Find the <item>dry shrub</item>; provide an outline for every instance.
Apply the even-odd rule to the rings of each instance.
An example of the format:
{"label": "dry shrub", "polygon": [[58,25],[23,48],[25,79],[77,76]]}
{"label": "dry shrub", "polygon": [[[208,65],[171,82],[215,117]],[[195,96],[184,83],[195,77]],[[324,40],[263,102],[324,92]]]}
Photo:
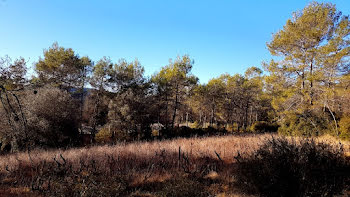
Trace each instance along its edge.
{"label": "dry shrub", "polygon": [[210,196],[210,195],[205,189],[204,185],[199,182],[197,180],[185,177],[178,177],[175,179],[173,179],[167,182],[162,185],[162,189],[158,192],[157,191],[157,196],[175,197],[194,196],[199,197],[204,196],[202,197]]}
{"label": "dry shrub", "polygon": [[[175,196],[206,196],[229,192],[242,193],[232,182],[232,174],[241,173],[236,167],[237,163],[232,156],[238,151],[244,156],[253,154],[266,140],[271,139],[271,134],[265,134],[251,135],[220,136],[201,138],[182,138],[167,140],[145,142],[121,143],[111,146],[96,146],[63,150],[53,150],[49,151],[35,150],[31,151],[32,165],[27,153],[19,153],[0,156],[0,190],[4,188],[27,187],[33,192],[37,192],[45,196]],[[262,170],[272,166],[272,164],[265,165]],[[259,166],[259,163],[250,166]],[[329,142],[334,144],[334,140]],[[327,159],[331,157],[326,155]]]}
{"label": "dry shrub", "polygon": [[63,147],[76,141],[78,136],[78,119],[79,108],[77,104],[68,92],[52,87],[39,88],[36,93],[27,94],[25,101],[25,109],[28,122],[28,131],[29,135],[28,138],[36,145],[52,147]]}
{"label": "dry shrub", "polygon": [[10,141],[11,140],[9,135],[7,134],[12,132],[11,128],[8,123],[8,121],[5,110],[4,109],[0,103],[0,153],[4,151],[4,152],[8,152],[9,150],[6,151],[6,145],[7,147]]}
{"label": "dry shrub", "polygon": [[350,166],[344,155],[343,149],[341,145],[337,146],[333,146],[323,143],[317,143],[313,140],[305,139],[297,143],[293,140],[288,140],[284,138],[273,139],[268,141],[255,152],[246,157],[237,157],[238,164],[237,179],[239,183],[243,185],[242,189],[247,189],[253,192],[256,192],[263,196],[333,196],[342,193],[349,185]]}

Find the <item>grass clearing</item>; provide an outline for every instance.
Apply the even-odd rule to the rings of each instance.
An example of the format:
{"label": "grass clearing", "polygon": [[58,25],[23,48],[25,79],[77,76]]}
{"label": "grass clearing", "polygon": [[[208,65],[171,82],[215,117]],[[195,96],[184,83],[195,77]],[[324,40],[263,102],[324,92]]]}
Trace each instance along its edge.
{"label": "grass clearing", "polygon": [[[31,161],[26,153],[19,153],[0,156],[0,187],[9,194],[13,193],[30,195],[37,194],[52,196],[62,195],[75,196],[166,196],[198,196],[219,195],[248,196],[252,194],[241,192],[240,188],[236,186],[235,172],[237,168],[235,156],[239,153],[243,157],[250,155],[259,149],[261,145],[272,138],[279,138],[279,135],[263,134],[246,134],[242,135],[219,136],[203,138],[180,138],[171,140],[140,142],[110,146],[97,146],[64,150],[55,150],[47,151],[39,150],[31,151]],[[339,143],[335,138],[325,136],[315,140],[335,145]],[[342,142],[346,152],[349,152],[349,142]]]}

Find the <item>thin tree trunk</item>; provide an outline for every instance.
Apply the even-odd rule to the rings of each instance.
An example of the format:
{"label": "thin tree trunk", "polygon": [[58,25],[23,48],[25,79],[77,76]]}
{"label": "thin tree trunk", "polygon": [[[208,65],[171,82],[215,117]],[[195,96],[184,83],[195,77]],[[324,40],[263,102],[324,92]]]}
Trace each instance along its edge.
{"label": "thin tree trunk", "polygon": [[336,119],[332,111],[328,105],[327,103],[326,105],[328,109],[331,114],[335,124],[336,132],[337,136],[339,136],[338,128]]}
{"label": "thin tree trunk", "polygon": [[245,115],[244,128],[247,129],[248,127],[248,111],[249,107],[248,102],[245,107]]}
{"label": "thin tree trunk", "polygon": [[304,71],[303,69],[302,76],[302,89],[306,88],[305,87],[305,80],[304,82],[305,74],[304,76]]}
{"label": "thin tree trunk", "polygon": [[82,129],[83,119],[83,105],[84,95],[85,79],[86,71],[84,66],[83,70],[82,79],[81,90],[80,105],[80,129]]}
{"label": "thin tree trunk", "polygon": [[213,107],[211,112],[211,116],[210,125],[213,126],[214,120],[214,107]]}
{"label": "thin tree trunk", "polygon": [[310,82],[310,105],[313,105],[313,65],[311,61],[310,70],[311,79]]}
{"label": "thin tree trunk", "polygon": [[188,128],[188,112],[186,112],[186,125]]}
{"label": "thin tree trunk", "polygon": [[210,125],[213,126],[214,121],[214,117],[215,105],[215,101],[213,97],[212,102],[212,107],[211,114]]}
{"label": "thin tree trunk", "polygon": [[175,101],[174,106],[174,110],[172,120],[172,128],[174,128],[175,121],[176,117],[177,108],[178,102],[178,87],[179,89],[178,85],[178,83],[176,87]]}
{"label": "thin tree trunk", "polygon": [[250,106],[250,110],[249,119],[249,125],[252,125],[252,106]]}
{"label": "thin tree trunk", "polygon": [[97,124],[97,117],[99,112],[100,96],[100,91],[99,93],[98,91],[96,100],[95,102],[93,119],[93,125],[92,123],[93,129],[93,135],[95,135],[97,131],[96,132]]}
{"label": "thin tree trunk", "polygon": [[167,89],[167,85],[166,83],[165,94],[166,108],[165,121],[166,125],[165,123],[165,128],[168,129],[168,96]]}

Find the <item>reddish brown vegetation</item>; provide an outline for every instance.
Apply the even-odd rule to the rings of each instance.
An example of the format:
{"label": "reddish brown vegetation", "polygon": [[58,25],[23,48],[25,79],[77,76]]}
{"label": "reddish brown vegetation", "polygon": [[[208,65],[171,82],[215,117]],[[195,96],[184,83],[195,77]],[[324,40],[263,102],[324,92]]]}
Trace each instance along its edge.
{"label": "reddish brown vegetation", "polygon": [[138,196],[142,195],[157,196],[207,196],[211,194],[227,193],[243,195],[237,187],[235,181],[235,157],[238,151],[242,156],[251,154],[258,149],[260,145],[270,139],[272,135],[265,134],[261,135],[226,136],[218,137],[181,139],[147,142],[141,142],[111,146],[98,146],[87,148],[79,148],[62,151],[58,150],[48,151],[39,150],[31,152],[32,160],[31,162],[27,153],[19,153],[0,157],[0,174],[1,188],[7,188],[6,194],[16,193],[20,195],[30,195],[39,194],[55,196],[59,195],[78,196]]}

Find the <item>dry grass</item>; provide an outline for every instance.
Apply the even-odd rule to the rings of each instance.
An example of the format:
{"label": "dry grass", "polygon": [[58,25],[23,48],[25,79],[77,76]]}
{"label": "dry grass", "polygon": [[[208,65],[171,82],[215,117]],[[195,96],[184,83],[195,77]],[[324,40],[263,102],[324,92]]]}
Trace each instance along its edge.
{"label": "dry grass", "polygon": [[[144,142],[139,142],[127,144],[122,144],[111,146],[106,145],[102,146],[96,146],[84,148],[75,148],[67,150],[56,150],[48,151],[36,150],[31,152],[31,156],[34,163],[45,161],[52,161],[54,157],[59,158],[60,154],[69,161],[75,163],[82,159],[85,160],[93,159],[102,161],[108,156],[128,156],[144,158],[150,158],[162,152],[178,154],[179,146],[182,152],[188,153],[193,158],[209,157],[213,159],[217,159],[216,152],[220,155],[221,159],[227,162],[233,162],[233,156],[237,154],[237,150],[242,154],[249,153],[257,149],[263,142],[271,137],[271,134],[261,134],[259,135],[225,136],[202,138],[182,138],[171,140]],[[11,154],[0,157],[0,171],[4,171],[6,166],[10,167],[12,169],[17,167],[20,162],[30,162],[28,154],[24,152],[25,153]]]}
{"label": "dry grass", "polygon": [[[97,177],[92,183],[99,179],[102,184],[114,177],[122,178],[126,183],[117,185],[125,192],[117,195],[139,195],[139,193],[151,196],[162,196],[170,194],[178,189],[172,186],[175,181],[178,186],[185,189],[187,193],[181,193],[181,195],[200,195],[191,193],[191,186],[186,190],[185,186],[193,184],[193,187],[202,187],[208,194],[217,195],[244,195],[236,188],[232,187],[235,157],[239,153],[244,156],[253,152],[267,140],[278,135],[261,134],[237,135],[200,138],[182,138],[170,140],[146,142],[139,142],[109,146],[97,146],[82,148],[75,148],[67,150],[56,150],[48,151],[36,150],[31,152],[32,163],[27,153],[19,153],[0,156],[0,190],[5,187],[12,188],[11,191],[21,188],[33,188],[33,182],[35,182],[38,190],[43,191],[51,190],[61,184],[72,190],[67,184],[74,183],[74,188],[80,192],[96,192],[81,186],[87,184],[90,177]],[[317,139],[331,144],[339,143],[336,139],[328,136]],[[59,183],[54,183],[46,180],[63,172],[63,178],[58,176],[54,179],[60,179]],[[62,169],[55,174],[51,174],[52,166]],[[349,143],[342,142],[346,145],[345,149],[349,151]],[[30,166],[35,166],[35,170],[29,170]],[[32,180],[41,180],[39,184]],[[98,193],[90,193],[94,195],[102,195]],[[105,190],[110,192],[110,187]],[[157,191],[162,190],[163,194]],[[55,193],[51,195],[59,195]]]}

